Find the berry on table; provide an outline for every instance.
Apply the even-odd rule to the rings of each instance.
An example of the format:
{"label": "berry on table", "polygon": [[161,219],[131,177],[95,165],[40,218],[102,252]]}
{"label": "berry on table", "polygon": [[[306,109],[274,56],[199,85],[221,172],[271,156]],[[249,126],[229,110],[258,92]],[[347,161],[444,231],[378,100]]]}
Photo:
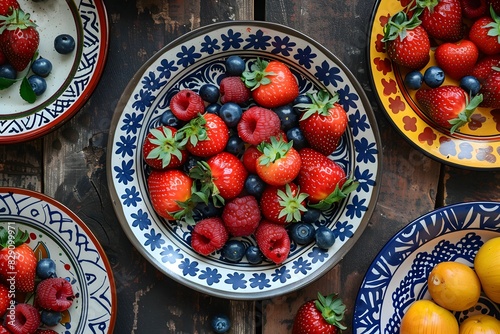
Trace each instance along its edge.
{"label": "berry on table", "polygon": [[71,283],[64,278],[60,277],[50,278],[42,280],[37,286],[36,291],[36,303],[43,309],[55,311],[65,311],[71,306],[75,297]]}
{"label": "berry on table", "polygon": [[61,54],[68,54],[72,52],[75,48],[76,43],[74,39],[71,35],[67,34],[59,34],[54,40],[54,47],[57,52]]}
{"label": "berry on table", "polygon": [[321,214],[321,210],[313,208],[308,208],[306,212],[305,211],[302,217],[302,222],[310,223],[313,224],[319,221]]}
{"label": "berry on table", "polygon": [[460,81],[459,86],[467,92],[470,94],[468,95],[474,96],[478,94],[480,90],[481,86],[480,82],[479,81],[476,77],[469,75],[468,76],[464,76]]}
{"label": "berry on table", "polygon": [[48,59],[42,58],[38,58],[33,62],[31,66],[31,70],[36,74],[42,77],[46,77],[51,73],[52,69],[52,64]]}
{"label": "berry on table", "polygon": [[234,55],[228,57],[225,62],[226,72],[227,76],[241,76],[241,75],[244,71],[246,66],[245,62],[241,57]]}
{"label": "berry on table", "polygon": [[280,119],[281,123],[281,129],[285,131],[286,131],[294,127],[298,126],[299,115],[296,114],[293,110],[293,109],[292,105],[288,104],[286,105],[277,107],[272,110],[277,114]]}
{"label": "berry on table", "polygon": [[290,231],[290,238],[296,243],[300,245],[304,245],[309,243],[315,240],[315,230],[314,226],[310,223],[299,222],[291,224]]}
{"label": "berry on table", "polygon": [[61,322],[62,318],[62,313],[58,311],[45,310],[41,310],[41,322],[47,326],[51,327],[55,326]]}
{"label": "berry on table", "polygon": [[39,96],[43,94],[46,90],[47,86],[46,80],[44,78],[37,75],[30,75],[32,76],[28,77],[28,81],[32,88],[35,95]]}
{"label": "berry on table", "polygon": [[222,219],[226,228],[230,235],[237,237],[248,236],[252,234],[258,226],[261,219],[261,215],[258,203],[254,196],[250,195],[236,198],[228,202],[224,207],[222,214]]}
{"label": "berry on table", "polygon": [[246,87],[244,82],[238,77],[226,77],[221,80],[219,88],[220,92],[220,102],[223,104],[230,102],[242,105],[248,102],[251,96],[251,92],[249,88]]}
{"label": "berry on table", "polygon": [[229,240],[224,246],[222,249],[222,256],[228,261],[236,263],[242,261],[240,260],[244,257],[246,248],[243,242],[239,240],[236,240],[232,239],[234,240]]}
{"label": "berry on table", "polygon": [[37,264],[36,271],[36,275],[41,279],[45,279],[58,276],[56,274],[56,265],[54,261],[52,259],[48,258],[44,258],[40,260],[39,260]]}
{"label": "berry on table", "polygon": [[222,334],[227,332],[231,327],[231,323],[229,317],[223,314],[220,314],[213,316],[211,320],[211,326],[213,331],[218,334]]}
{"label": "berry on table", "polygon": [[219,115],[224,121],[229,128],[235,127],[239,122],[241,118],[243,113],[242,109],[237,103],[231,102],[227,102],[222,105],[219,111]]}
{"label": "berry on table", "polygon": [[220,94],[219,89],[216,85],[208,83],[203,85],[202,85],[199,90],[199,94],[204,101],[211,103],[215,103],[218,101]]}
{"label": "berry on table", "polygon": [[307,141],[302,131],[299,127],[293,127],[286,132],[286,136],[289,141],[293,142],[293,147],[298,151],[307,146]]}
{"label": "berry on table", "polygon": [[40,313],[35,307],[30,304],[24,303],[18,303],[14,308],[13,313],[13,319],[9,316],[9,321],[5,321],[4,324],[7,329],[11,333],[16,334],[29,333],[33,333],[39,327],[41,322],[40,317]]}
{"label": "berry on table", "polygon": [[176,128],[180,128],[185,123],[179,119],[173,114],[171,110],[165,110],[161,116],[160,121],[162,125],[169,126]]}
{"label": "berry on table", "polygon": [[432,88],[440,87],[439,86],[443,83],[445,78],[445,74],[443,70],[439,67],[437,66],[430,66],[424,73],[424,81],[426,85]]}
{"label": "berry on table", "polygon": [[5,64],[1,66],[0,67],[0,78],[4,78],[14,80],[17,78],[17,72],[13,67],[13,66],[9,64]]}
{"label": "berry on table", "polygon": [[407,88],[412,90],[416,90],[420,88],[422,85],[424,81],[424,77],[422,73],[421,72],[417,70],[413,70],[413,71],[408,72],[405,76],[404,82]]}
{"label": "berry on table", "polygon": [[191,235],[191,247],[198,253],[204,255],[208,255],[217,250],[220,250],[228,240],[228,233],[221,218],[216,217],[200,220],[195,226]]}
{"label": "berry on table", "polygon": [[236,155],[238,155],[244,151],[245,144],[244,142],[239,136],[235,135],[231,135],[229,138],[228,142],[227,142],[225,150],[230,153]]}
{"label": "berry on table", "polygon": [[254,174],[249,174],[245,182],[245,188],[246,192],[258,198],[262,195],[263,192],[266,187],[266,184],[258,175]]}
{"label": "berry on table", "polygon": [[221,106],[220,104],[216,103],[212,103],[205,107],[205,111],[208,113],[210,113],[214,114],[219,115],[220,110]]}
{"label": "berry on table", "polygon": [[257,246],[251,245],[249,246],[248,246],[245,252],[245,256],[247,260],[250,264],[257,264],[261,263],[263,259],[263,255],[259,248]]}
{"label": "berry on table", "polygon": [[335,236],[333,231],[329,228],[325,226],[320,226],[316,231],[315,236],[316,244],[319,248],[323,249],[327,249],[331,247],[334,244],[335,240]]}

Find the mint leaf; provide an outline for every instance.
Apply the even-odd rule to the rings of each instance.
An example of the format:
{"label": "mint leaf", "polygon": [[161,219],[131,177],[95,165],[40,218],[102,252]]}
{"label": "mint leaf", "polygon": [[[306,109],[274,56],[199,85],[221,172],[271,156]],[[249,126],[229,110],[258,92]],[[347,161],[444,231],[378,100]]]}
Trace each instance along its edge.
{"label": "mint leaf", "polygon": [[13,79],[3,78],[5,77],[0,77],[0,90],[1,90],[5,89],[13,85],[17,80]]}
{"label": "mint leaf", "polygon": [[30,103],[34,103],[36,100],[36,95],[33,90],[27,78],[25,77],[24,77],[21,83],[20,90],[20,95],[26,102]]}

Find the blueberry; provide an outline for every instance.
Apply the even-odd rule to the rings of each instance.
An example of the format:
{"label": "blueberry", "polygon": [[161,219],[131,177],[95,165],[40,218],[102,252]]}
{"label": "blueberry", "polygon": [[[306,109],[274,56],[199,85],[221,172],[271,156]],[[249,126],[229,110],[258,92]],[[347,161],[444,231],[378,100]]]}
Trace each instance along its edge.
{"label": "blueberry", "polygon": [[286,136],[289,141],[293,141],[293,147],[297,150],[299,150],[307,146],[307,142],[302,132],[299,127],[293,127],[286,132]]}
{"label": "blueberry", "polygon": [[54,47],[57,52],[61,54],[67,54],[72,52],[75,48],[75,42],[74,38],[70,35],[66,34],[61,34],[56,37],[54,41]]}
{"label": "blueberry", "polygon": [[208,202],[206,205],[203,201],[197,204],[193,210],[193,218],[197,221],[201,220],[201,219],[213,217],[218,216],[220,216],[222,212],[222,208],[216,207],[212,202]]}
{"label": "blueberry", "polygon": [[47,326],[52,327],[57,325],[61,322],[62,318],[62,313],[58,311],[54,311],[48,310],[43,309],[41,312],[41,319],[40,317],[41,322]]}
{"label": "blueberry", "polygon": [[323,249],[327,249],[331,247],[334,243],[335,239],[335,235],[331,229],[325,226],[322,226],[317,229],[315,234],[316,244],[319,248]]}
{"label": "blueberry", "polygon": [[180,128],[183,124],[183,122],[176,117],[172,112],[171,110],[167,110],[162,113],[160,121],[162,125],[169,126],[176,128]]}
{"label": "blueberry", "polygon": [[293,110],[297,115],[301,115],[304,110],[304,108],[299,107],[295,107],[296,105],[301,104],[312,104],[312,102],[311,98],[307,95],[298,95],[293,102]]}
{"label": "blueberry", "polygon": [[424,76],[423,75],[420,71],[415,70],[413,71],[408,72],[404,79],[404,82],[407,88],[413,90],[418,90],[422,85],[424,80]]}
{"label": "blueberry", "polygon": [[294,114],[293,107],[290,105],[283,105],[272,110],[277,114],[280,119],[281,123],[281,129],[285,131],[297,126],[298,124],[299,117],[295,112]]}
{"label": "blueberry", "polygon": [[308,208],[306,212],[305,211],[302,217],[302,222],[310,223],[313,224],[317,222],[320,218],[321,214],[321,210],[313,208]]}
{"label": "blueberry", "polygon": [[4,78],[14,80],[17,78],[17,71],[9,64],[5,64],[1,66],[0,67],[0,78]]}
{"label": "blueberry", "polygon": [[246,248],[243,242],[238,240],[230,240],[228,241],[227,241],[223,248],[221,252],[223,257],[227,260],[231,262],[236,262],[234,263],[240,262],[243,257],[245,253]]}
{"label": "blueberry", "polygon": [[237,56],[230,56],[226,59],[225,63],[226,69],[226,74],[230,76],[239,76],[244,72],[245,68],[245,62],[241,57]]}
{"label": "blueberry", "polygon": [[215,103],[218,101],[220,94],[219,88],[216,86],[212,84],[207,83],[207,84],[202,85],[199,91],[199,95],[201,96],[204,101],[211,103]]}
{"label": "blueberry", "polygon": [[183,167],[183,171],[189,174],[190,170],[194,167],[198,165],[198,161],[199,162],[203,160],[203,158],[191,155],[189,155],[186,162],[184,163]]}
{"label": "blueberry", "polygon": [[243,152],[245,145],[244,141],[237,135],[231,135],[229,138],[225,148],[225,152],[226,151],[235,155],[238,155]]}
{"label": "blueberry", "polygon": [[48,59],[42,58],[38,58],[33,62],[31,66],[31,70],[36,74],[42,77],[47,77],[50,73],[52,70],[52,64]]}
{"label": "blueberry", "polygon": [[246,180],[245,181],[244,187],[247,193],[256,197],[260,197],[262,194],[266,186],[265,182],[257,175],[255,174],[249,174]]}
{"label": "blueberry", "polygon": [[42,95],[45,91],[47,87],[47,85],[45,79],[37,75],[30,75],[32,76],[28,77],[28,81],[32,88],[34,93],[38,96]]}
{"label": "blueberry", "polygon": [[226,333],[230,328],[231,327],[231,323],[229,317],[223,314],[220,314],[213,316],[211,320],[211,326],[213,331],[218,334]]}
{"label": "blueberry", "polygon": [[251,245],[249,246],[248,246],[245,252],[245,254],[247,261],[251,264],[257,264],[261,263],[263,259],[263,255],[259,248],[257,246]]}
{"label": "blueberry", "polygon": [[445,76],[444,72],[440,67],[436,66],[432,66],[428,68],[427,68],[425,72],[424,73],[424,80],[425,84],[431,88],[435,88],[438,87],[444,82]]}
{"label": "blueberry", "polygon": [[231,102],[229,102],[222,105],[219,112],[219,115],[224,121],[229,128],[236,126],[240,120],[242,115],[242,109],[238,104]]}
{"label": "blueberry", "polygon": [[309,223],[299,222],[291,224],[290,233],[290,238],[296,243],[300,245],[304,245],[310,243],[315,239],[315,229],[313,225]]}
{"label": "blueberry", "polygon": [[49,278],[56,277],[56,265],[54,261],[52,259],[48,258],[43,258],[37,262],[36,271],[36,275],[41,279],[45,279]]}
{"label": "blueberry", "polygon": [[217,103],[213,103],[206,106],[205,110],[207,113],[211,113],[217,115],[221,114],[220,113],[220,111],[221,105]]}
{"label": "blueberry", "polygon": [[476,77],[469,75],[468,76],[464,76],[460,81],[459,86],[463,89],[471,95],[469,96],[474,96],[478,94],[480,89],[481,88],[480,83]]}

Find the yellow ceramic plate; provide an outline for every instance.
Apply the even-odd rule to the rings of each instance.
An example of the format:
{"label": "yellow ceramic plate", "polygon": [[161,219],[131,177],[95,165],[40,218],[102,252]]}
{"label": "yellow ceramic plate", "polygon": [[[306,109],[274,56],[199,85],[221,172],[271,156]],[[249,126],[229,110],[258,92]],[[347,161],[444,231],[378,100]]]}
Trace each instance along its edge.
{"label": "yellow ceramic plate", "polygon": [[[370,70],[374,86],[380,102],[388,117],[404,137],[412,144],[434,159],[450,165],[466,168],[483,170],[500,169],[500,109],[478,108],[472,116],[471,122],[452,134],[447,130],[438,126],[425,116],[418,106],[415,99],[415,91],[408,90],[404,87],[403,80],[408,71],[392,63],[385,52],[384,45],[381,41],[383,34],[383,27],[390,16],[403,9],[409,0],[380,0],[375,6],[372,19],[370,37],[369,51]],[[459,84],[447,78],[444,84]],[[431,61],[427,66],[435,65],[433,54],[431,54]]]}

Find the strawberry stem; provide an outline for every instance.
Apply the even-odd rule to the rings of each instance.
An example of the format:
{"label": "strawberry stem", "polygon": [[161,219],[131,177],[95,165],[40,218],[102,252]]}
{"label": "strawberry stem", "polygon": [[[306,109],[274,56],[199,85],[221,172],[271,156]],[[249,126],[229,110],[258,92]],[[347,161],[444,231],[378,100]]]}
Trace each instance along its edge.
{"label": "strawberry stem", "polygon": [[345,305],[339,297],[338,294],[332,294],[325,297],[318,292],[318,297],[315,303],[316,308],[320,311],[322,315],[326,322],[337,327],[342,331],[348,328],[341,323],[342,319],[343,320],[346,309]]}
{"label": "strawberry stem", "polygon": [[386,24],[383,29],[384,35],[382,42],[386,42],[390,41],[395,40],[399,37],[402,41],[406,36],[407,30],[411,30],[415,28],[421,24],[421,21],[418,17],[421,9],[417,9],[417,11],[409,20],[407,15],[404,11],[400,11],[393,16],[391,16]]}
{"label": "strawberry stem", "polygon": [[302,204],[309,194],[299,192],[301,191],[299,186],[295,195],[294,195],[289,184],[286,184],[285,188],[285,192],[280,189],[276,192],[280,198],[279,203],[282,208],[279,214],[279,218],[286,216],[285,220],[287,223],[292,222],[297,222],[301,220],[302,216],[302,212],[307,211],[306,207]]}
{"label": "strawberry stem", "polygon": [[17,232],[13,238],[12,237],[12,231],[2,226],[1,228],[0,226],[0,249],[6,248],[12,245],[15,247],[17,247],[25,243],[29,238],[29,233],[26,231],[22,231],[18,228]]}
{"label": "strawberry stem", "polygon": [[314,204],[309,204],[310,207],[318,209],[324,211],[329,209],[336,203],[342,200],[348,196],[348,194],[357,189],[359,182],[353,179],[349,178],[345,182],[341,188],[337,185],[334,191],[330,194],[324,199],[318,203]]}
{"label": "strawberry stem", "polygon": [[258,58],[251,66],[250,71],[246,71],[242,73],[242,77],[241,78],[247,87],[253,90],[257,89],[259,86],[264,85],[271,83],[271,80],[267,77],[277,75],[273,72],[267,72],[266,69],[269,63],[268,61],[262,60]]}
{"label": "strawberry stem", "polygon": [[308,93],[307,95],[311,99],[312,103],[300,103],[293,106],[297,108],[305,109],[305,111],[302,115],[300,121],[302,121],[317,113],[321,115],[327,116],[329,115],[329,111],[339,100],[338,92],[331,96],[329,92],[325,90],[320,91],[312,94]]}
{"label": "strawberry stem", "polygon": [[479,105],[483,100],[483,94],[477,94],[473,99],[469,101],[469,96],[470,95],[466,94],[466,108],[458,114],[457,118],[449,120],[449,122],[452,126],[450,130],[451,135],[461,127],[470,122],[470,118],[474,111]]}

